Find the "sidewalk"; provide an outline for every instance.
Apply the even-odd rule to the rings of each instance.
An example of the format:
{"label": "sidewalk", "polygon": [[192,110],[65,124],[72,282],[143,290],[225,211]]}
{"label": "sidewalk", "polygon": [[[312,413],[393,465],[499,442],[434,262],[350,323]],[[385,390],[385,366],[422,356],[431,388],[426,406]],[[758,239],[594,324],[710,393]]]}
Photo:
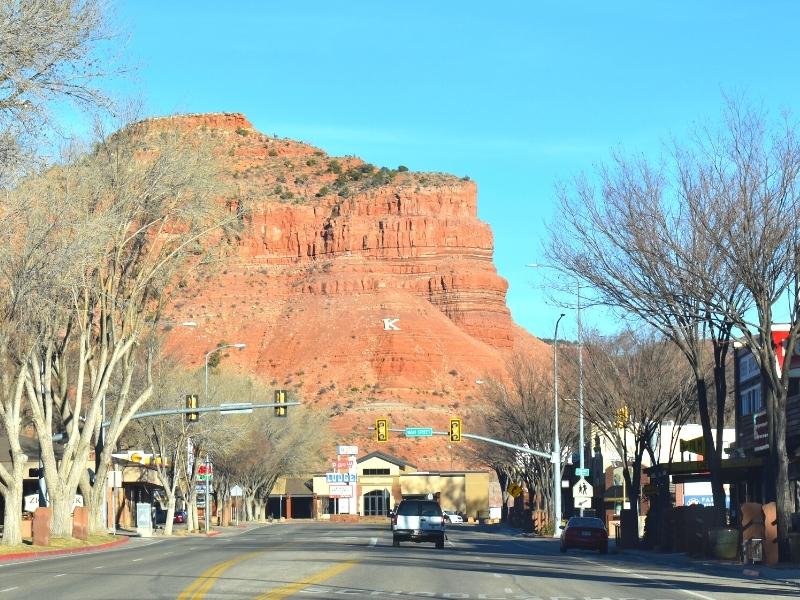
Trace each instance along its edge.
{"label": "sidewalk", "polygon": [[706,573],[715,574],[723,573],[727,575],[760,579],[785,583],[800,587],[800,565],[780,565],[773,567],[759,564],[753,565],[746,565],[739,562],[704,558],[693,558],[684,553],[666,553],[637,549],[617,549],[612,539],[609,551],[621,556],[663,566],[688,568]]}
{"label": "sidewalk", "polygon": [[117,535],[118,539],[98,544],[49,549],[46,547],[39,547],[26,551],[5,553],[0,555],[0,562],[6,562],[15,560],[74,554],[79,553],[86,553],[105,550],[117,547],[128,542],[130,536],[124,535]]}

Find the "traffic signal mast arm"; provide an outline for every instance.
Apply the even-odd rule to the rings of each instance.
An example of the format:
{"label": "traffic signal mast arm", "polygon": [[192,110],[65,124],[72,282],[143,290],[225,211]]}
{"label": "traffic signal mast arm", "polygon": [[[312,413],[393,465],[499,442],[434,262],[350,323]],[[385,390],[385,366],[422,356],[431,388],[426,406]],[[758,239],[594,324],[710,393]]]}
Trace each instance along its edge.
{"label": "traffic signal mast arm", "polygon": [[[461,436],[463,438],[472,439],[500,446],[519,451],[524,453],[531,454],[550,460],[553,458],[552,454],[513,444],[492,438],[474,434],[464,433],[462,431]],[[432,431],[432,435],[450,436],[450,432],[438,431]],[[387,431],[399,433],[405,433],[405,429],[395,428],[391,428]],[[369,430],[374,430],[374,427],[369,427]]]}
{"label": "traffic signal mast arm", "polygon": [[[302,403],[295,401],[290,402],[280,403],[248,404],[241,404],[204,407],[190,408],[180,408],[166,409],[136,413],[130,418],[133,420],[150,417],[186,414],[191,413],[201,413],[216,412],[248,409],[270,408],[281,407],[298,406]],[[110,426],[111,422],[110,420],[103,423],[105,427]]]}

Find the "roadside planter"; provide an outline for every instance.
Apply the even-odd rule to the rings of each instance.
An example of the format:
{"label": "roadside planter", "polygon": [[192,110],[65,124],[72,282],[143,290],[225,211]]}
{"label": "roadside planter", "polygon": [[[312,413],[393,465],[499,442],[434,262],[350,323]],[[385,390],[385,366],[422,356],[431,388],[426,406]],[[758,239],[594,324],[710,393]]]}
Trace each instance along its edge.
{"label": "roadside planter", "polygon": [[726,560],[734,560],[737,558],[738,550],[739,530],[735,528],[714,528],[709,531],[709,540],[712,551],[715,558]]}

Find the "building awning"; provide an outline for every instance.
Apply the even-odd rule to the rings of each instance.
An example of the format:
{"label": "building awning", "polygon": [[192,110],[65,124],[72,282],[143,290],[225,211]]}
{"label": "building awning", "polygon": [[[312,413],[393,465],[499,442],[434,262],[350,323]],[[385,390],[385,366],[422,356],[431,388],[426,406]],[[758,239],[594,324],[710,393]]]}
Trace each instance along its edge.
{"label": "building awning", "polygon": [[[690,481],[710,481],[710,473],[706,461],[683,461],[685,462],[664,463],[643,469],[652,479],[658,474],[671,475],[675,484]],[[766,459],[765,455],[741,458],[722,459],[722,478],[724,482],[730,483],[745,479],[751,475],[751,471],[761,469],[764,465]]]}

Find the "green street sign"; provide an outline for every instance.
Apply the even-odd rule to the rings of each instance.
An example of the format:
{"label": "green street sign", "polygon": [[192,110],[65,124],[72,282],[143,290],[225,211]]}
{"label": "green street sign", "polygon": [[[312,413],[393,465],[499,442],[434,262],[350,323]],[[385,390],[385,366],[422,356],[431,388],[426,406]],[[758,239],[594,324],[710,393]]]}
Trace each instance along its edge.
{"label": "green street sign", "polygon": [[587,468],[576,468],[575,471],[575,475],[579,477],[588,477],[590,474],[590,470]]}
{"label": "green street sign", "polygon": [[406,427],[405,430],[405,437],[432,437],[432,428],[428,427]]}

